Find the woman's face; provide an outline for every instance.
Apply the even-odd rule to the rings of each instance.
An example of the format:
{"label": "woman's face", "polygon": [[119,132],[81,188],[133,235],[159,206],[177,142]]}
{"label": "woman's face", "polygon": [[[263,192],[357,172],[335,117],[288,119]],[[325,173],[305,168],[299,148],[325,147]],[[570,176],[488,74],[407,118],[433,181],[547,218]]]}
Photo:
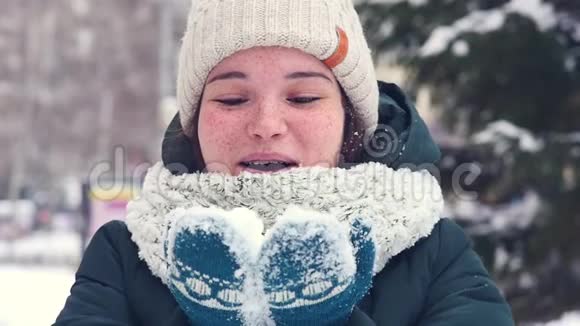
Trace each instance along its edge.
{"label": "woman's face", "polygon": [[201,150],[208,171],[237,175],[244,170],[256,173],[271,172],[299,166],[315,166],[336,167],[340,153],[345,117],[339,85],[331,71],[318,59],[299,50],[279,47],[258,47],[238,52],[225,59],[212,70],[207,79],[200,107],[198,133]]}

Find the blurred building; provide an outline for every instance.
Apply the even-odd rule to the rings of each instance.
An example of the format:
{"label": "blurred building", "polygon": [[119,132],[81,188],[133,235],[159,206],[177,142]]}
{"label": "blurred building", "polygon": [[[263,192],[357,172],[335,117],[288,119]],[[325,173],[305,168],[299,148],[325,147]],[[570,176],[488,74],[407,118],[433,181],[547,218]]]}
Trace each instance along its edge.
{"label": "blurred building", "polygon": [[25,184],[36,184],[65,176],[85,177],[93,163],[111,158],[115,146],[123,146],[129,165],[157,160],[162,127],[159,121],[159,99],[172,93],[175,49],[184,21],[184,1],[122,0],[103,0],[98,2],[87,0],[0,0],[0,131],[0,198],[8,196],[9,189],[20,188]]}

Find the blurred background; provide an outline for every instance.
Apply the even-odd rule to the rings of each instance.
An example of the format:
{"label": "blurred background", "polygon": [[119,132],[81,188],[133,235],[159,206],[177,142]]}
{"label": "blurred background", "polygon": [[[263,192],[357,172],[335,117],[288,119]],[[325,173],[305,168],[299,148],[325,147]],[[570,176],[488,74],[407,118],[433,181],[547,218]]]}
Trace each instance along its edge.
{"label": "blurred background", "polygon": [[[379,79],[397,83],[414,99],[443,153],[439,176],[446,195],[446,215],[457,220],[473,238],[476,249],[500,286],[520,325],[580,325],[580,100],[580,0],[361,0],[356,3],[374,54]],[[0,0],[0,325],[47,325],[54,321],[69,292],[84,247],[97,227],[111,219],[123,219],[126,202],[139,191],[139,186],[147,167],[160,159],[160,142],[165,127],[175,112],[176,57],[191,0]]]}

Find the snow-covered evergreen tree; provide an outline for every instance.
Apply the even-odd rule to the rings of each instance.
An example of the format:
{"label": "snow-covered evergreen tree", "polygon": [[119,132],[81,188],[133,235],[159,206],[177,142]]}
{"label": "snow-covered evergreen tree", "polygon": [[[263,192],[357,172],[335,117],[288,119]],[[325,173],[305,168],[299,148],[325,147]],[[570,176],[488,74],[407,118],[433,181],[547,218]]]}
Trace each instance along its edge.
{"label": "snow-covered evergreen tree", "polygon": [[[580,247],[576,239],[580,224],[580,83],[580,2],[572,0],[480,0],[460,1],[438,0],[386,0],[362,2],[359,7],[377,58],[388,57],[409,70],[408,88],[414,90],[426,85],[433,93],[433,105],[438,108],[445,126],[452,131],[462,130],[463,148],[446,149],[442,167],[443,184],[448,187],[448,212],[462,221],[476,240],[477,249],[504,289],[517,317],[521,320],[556,316],[571,306],[580,306]],[[462,163],[475,161],[482,165],[482,174],[471,187],[478,195],[476,201],[460,201],[450,181],[453,170]]]}

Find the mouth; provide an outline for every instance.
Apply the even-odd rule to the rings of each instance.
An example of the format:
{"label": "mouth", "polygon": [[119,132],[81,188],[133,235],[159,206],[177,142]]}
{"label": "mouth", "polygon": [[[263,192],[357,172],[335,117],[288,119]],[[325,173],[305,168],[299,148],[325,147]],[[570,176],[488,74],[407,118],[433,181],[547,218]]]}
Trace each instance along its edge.
{"label": "mouth", "polygon": [[239,163],[239,166],[245,171],[257,173],[269,173],[282,171],[297,167],[299,165],[295,162],[290,161],[270,160],[256,160],[254,161],[243,161]]}

